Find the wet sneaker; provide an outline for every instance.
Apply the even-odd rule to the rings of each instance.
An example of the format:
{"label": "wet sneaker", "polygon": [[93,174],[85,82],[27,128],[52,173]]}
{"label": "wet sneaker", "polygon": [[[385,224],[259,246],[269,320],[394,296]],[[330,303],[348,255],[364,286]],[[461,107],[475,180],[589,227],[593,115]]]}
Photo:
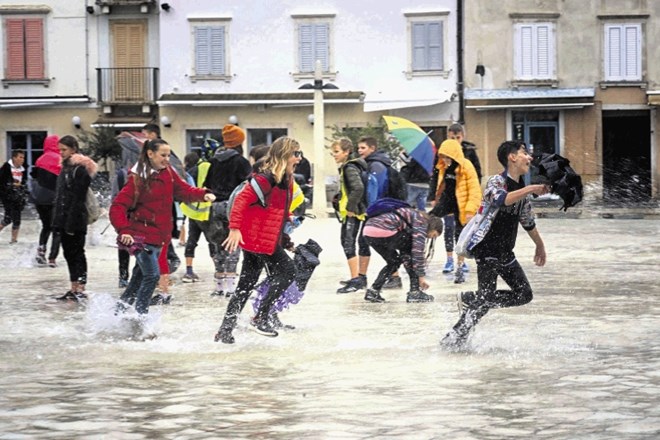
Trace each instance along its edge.
{"label": "wet sneaker", "polygon": [[470,272],[470,270],[469,268],[465,262],[464,261],[461,267],[462,272],[466,273]]}
{"label": "wet sneaker", "polygon": [[366,277],[359,276],[352,279],[343,287],[337,289],[336,293],[341,294],[357,292],[357,291],[365,289],[367,285],[367,281]]}
{"label": "wet sneaker", "polygon": [[449,351],[458,352],[464,350],[468,339],[469,333],[462,334],[453,329],[446,334],[444,338],[440,342],[440,347],[445,350]]}
{"label": "wet sneaker", "polygon": [[48,261],[48,267],[53,268],[59,267],[54,259],[52,259]]}
{"label": "wet sneaker", "polygon": [[382,289],[398,289],[402,288],[402,281],[400,276],[391,276],[382,287]]}
{"label": "wet sneaker", "polygon": [[191,274],[187,274],[189,273],[184,274],[181,280],[184,283],[190,283],[199,282],[200,280],[199,276],[195,273],[194,272]]}
{"label": "wet sneaker", "polygon": [[225,296],[225,292],[222,290],[215,289],[210,295],[211,296],[216,296],[223,297]]}
{"label": "wet sneaker", "polygon": [[118,288],[123,289],[127,287],[128,287],[129,281],[126,279],[124,279],[120,278],[118,282]]}
{"label": "wet sneaker", "polygon": [[235,343],[235,339],[232,334],[230,330],[225,330],[221,328],[216,334],[214,337],[214,341],[217,342],[221,342],[225,344],[233,344]]}
{"label": "wet sneaker", "polygon": [[250,322],[250,329],[254,331],[259,334],[270,337],[277,337],[278,333],[268,321],[269,320],[256,320],[254,317]]}
{"label": "wet sneaker", "polygon": [[406,302],[410,303],[433,302],[435,298],[431,295],[426,294],[422,291],[416,290],[417,291],[412,291],[407,293],[407,297]]}
{"label": "wet sneaker", "polygon": [[465,273],[460,269],[462,268],[458,268],[455,272],[454,283],[456,284],[460,284],[465,282]]}
{"label": "wet sneaker", "polygon": [[269,317],[270,324],[271,324],[273,328],[277,329],[294,330],[295,326],[283,324],[279,318],[278,314],[276,313],[272,313]]}
{"label": "wet sneaker", "polygon": [[448,259],[445,264],[443,268],[443,273],[452,273],[454,270],[454,264],[453,259]]}
{"label": "wet sneaker", "polygon": [[41,267],[45,267],[47,264],[48,263],[44,255],[38,254],[35,258],[35,263],[39,266]]}
{"label": "wet sneaker", "polygon": [[83,293],[78,293],[71,291],[67,291],[63,296],[55,298],[59,301],[64,301],[79,302],[83,300],[87,299],[87,295]]}
{"label": "wet sneaker", "polygon": [[150,305],[152,306],[159,305],[165,305],[170,304],[170,303],[172,299],[172,295],[170,294],[164,294],[158,293],[152,297],[150,301]]}
{"label": "wet sneaker", "polygon": [[380,292],[373,289],[368,289],[365,295],[364,299],[369,302],[376,303],[381,303],[385,302],[385,300],[380,294]]}

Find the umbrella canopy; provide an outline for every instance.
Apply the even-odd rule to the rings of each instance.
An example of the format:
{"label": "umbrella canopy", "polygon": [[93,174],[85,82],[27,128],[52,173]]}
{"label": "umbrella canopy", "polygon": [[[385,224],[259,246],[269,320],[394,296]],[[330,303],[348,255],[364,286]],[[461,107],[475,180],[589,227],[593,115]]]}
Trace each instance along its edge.
{"label": "umbrella canopy", "polygon": [[416,124],[404,118],[388,116],[383,116],[389,131],[392,135],[396,137],[400,145],[404,148],[408,155],[418,163],[432,176],[433,171],[433,164],[436,153],[436,146],[428,135]]}

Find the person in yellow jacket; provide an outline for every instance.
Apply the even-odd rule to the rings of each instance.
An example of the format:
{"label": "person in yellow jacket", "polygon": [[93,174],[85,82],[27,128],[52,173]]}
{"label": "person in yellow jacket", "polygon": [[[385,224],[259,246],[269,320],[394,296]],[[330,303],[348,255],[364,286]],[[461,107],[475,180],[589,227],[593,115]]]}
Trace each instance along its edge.
{"label": "person in yellow jacket", "polygon": [[[435,205],[430,214],[442,217],[453,215],[456,220],[455,237],[458,238],[463,228],[476,213],[479,208],[481,200],[481,190],[478,176],[473,164],[464,156],[461,145],[457,140],[449,139],[442,143],[438,152],[438,160],[436,166],[438,173],[438,181],[435,196]],[[454,280],[456,284],[465,282],[465,275],[462,268],[464,257],[458,257]]]}

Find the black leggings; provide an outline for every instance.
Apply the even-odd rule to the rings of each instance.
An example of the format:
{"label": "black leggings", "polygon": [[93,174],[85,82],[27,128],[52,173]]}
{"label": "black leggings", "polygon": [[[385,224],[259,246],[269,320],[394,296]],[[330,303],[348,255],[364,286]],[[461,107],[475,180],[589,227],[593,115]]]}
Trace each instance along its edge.
{"label": "black leggings", "polygon": [[39,246],[44,249],[46,248],[49,237],[52,233],[51,249],[48,258],[50,260],[55,260],[59,254],[60,242],[60,236],[58,231],[52,229],[52,217],[53,205],[36,205],[36,209],[38,213],[42,226],[39,237]]}
{"label": "black leggings", "polygon": [[[520,306],[529,303],[533,297],[533,292],[525,273],[512,252],[498,257],[476,257],[479,292],[478,290],[475,299],[475,305],[479,306],[483,305],[489,309],[513,307]],[[497,289],[497,279],[498,275],[507,283],[510,289]]]}
{"label": "black leggings", "polygon": [[[364,222],[354,217],[347,217],[342,224],[340,237],[341,243],[346,259],[350,259],[356,256],[356,238],[358,241],[361,236],[364,242],[364,236],[362,236],[361,232]],[[367,242],[359,244],[362,246]]]}
{"label": "black leggings", "polygon": [[232,330],[236,324],[237,318],[243,309],[252,291],[258,280],[262,270],[265,266],[270,276],[270,285],[268,293],[262,302],[256,316],[257,321],[266,319],[273,304],[286,289],[291,285],[295,277],[295,267],[293,261],[279,244],[272,255],[259,254],[243,251],[243,261],[241,271],[235,292],[228,304],[223,323],[223,327],[228,330]]}
{"label": "black leggings", "polygon": [[381,238],[366,237],[367,243],[385,260],[386,265],[379,273],[375,281],[372,285],[372,289],[379,291],[392,274],[397,271],[402,263],[410,279],[410,287],[411,291],[419,290],[419,275],[413,270],[411,257],[412,243],[412,236],[405,231],[401,231],[393,236]]}
{"label": "black leggings", "polygon": [[76,232],[72,235],[65,233],[67,232],[60,231],[61,241],[64,257],[67,263],[71,283],[72,282],[77,282],[83,285],[86,284],[87,278],[87,263],[84,246],[85,246],[86,232]]}
{"label": "black leggings", "polygon": [[23,208],[23,204],[19,204],[3,199],[4,213],[4,217],[2,221],[2,225],[5,226],[12,224],[12,230],[19,230],[21,223],[21,216]]}

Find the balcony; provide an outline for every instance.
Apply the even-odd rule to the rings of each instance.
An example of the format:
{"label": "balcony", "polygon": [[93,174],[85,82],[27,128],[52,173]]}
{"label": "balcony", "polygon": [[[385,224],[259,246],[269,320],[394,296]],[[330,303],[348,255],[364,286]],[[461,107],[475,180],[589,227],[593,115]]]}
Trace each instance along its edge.
{"label": "balcony", "polygon": [[99,102],[107,105],[114,104],[147,105],[154,104],[158,95],[158,68],[139,67],[141,68],[97,68],[97,76],[98,98]]}

